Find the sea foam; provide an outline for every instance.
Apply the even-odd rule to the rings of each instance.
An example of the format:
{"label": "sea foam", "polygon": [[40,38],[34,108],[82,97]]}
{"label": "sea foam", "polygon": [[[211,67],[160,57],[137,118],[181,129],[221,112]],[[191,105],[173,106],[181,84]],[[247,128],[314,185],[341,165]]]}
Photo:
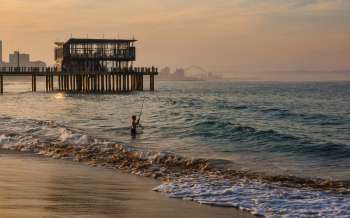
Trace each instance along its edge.
{"label": "sea foam", "polygon": [[270,217],[346,217],[350,217],[350,196],[347,194],[342,194],[318,190],[313,190],[306,188],[299,188],[285,187],[274,184],[269,184],[258,180],[238,179],[234,181],[215,176],[192,175],[179,178],[174,181],[162,184],[153,190],[166,193],[170,196],[168,197],[189,200],[203,204],[225,207],[233,207],[250,212],[255,215]]}

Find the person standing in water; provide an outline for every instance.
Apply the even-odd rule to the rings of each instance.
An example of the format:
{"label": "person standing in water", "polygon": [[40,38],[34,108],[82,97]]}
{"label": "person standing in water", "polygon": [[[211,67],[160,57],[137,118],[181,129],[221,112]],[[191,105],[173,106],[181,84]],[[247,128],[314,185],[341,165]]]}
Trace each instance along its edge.
{"label": "person standing in water", "polygon": [[137,128],[140,124],[140,117],[138,120],[137,118],[134,114],[132,117],[131,133],[132,136],[136,136],[137,132]]}

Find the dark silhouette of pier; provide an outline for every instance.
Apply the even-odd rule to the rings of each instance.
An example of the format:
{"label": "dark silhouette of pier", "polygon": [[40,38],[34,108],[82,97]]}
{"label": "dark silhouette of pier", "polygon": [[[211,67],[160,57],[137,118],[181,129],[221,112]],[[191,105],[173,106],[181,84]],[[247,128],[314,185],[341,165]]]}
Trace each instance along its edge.
{"label": "dark silhouette of pier", "polygon": [[[134,67],[132,62],[136,60],[136,49],[134,46],[135,40],[107,39],[77,39],[73,38],[64,43],[56,43],[55,54],[56,67],[37,68],[29,67],[0,67],[0,94],[4,94],[4,76],[30,76],[32,79],[32,91],[37,92],[37,77],[45,77],[45,92],[53,92],[57,91],[75,93],[117,93],[135,91],[144,91],[144,77],[149,75],[150,83],[149,91],[154,91],[155,87],[155,76],[158,75],[158,69],[154,67]],[[57,85],[55,87],[55,81],[57,81]]]}

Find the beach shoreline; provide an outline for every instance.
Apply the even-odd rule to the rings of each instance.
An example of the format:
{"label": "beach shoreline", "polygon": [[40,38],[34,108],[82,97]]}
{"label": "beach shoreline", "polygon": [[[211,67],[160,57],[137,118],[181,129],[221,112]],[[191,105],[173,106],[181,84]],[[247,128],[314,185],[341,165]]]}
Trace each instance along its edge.
{"label": "beach shoreline", "polygon": [[[232,175],[225,175],[226,172],[212,166],[209,159],[191,159],[167,152],[152,152],[126,145],[100,141],[96,144],[73,145],[65,144],[32,144],[12,146],[5,153],[2,148],[3,155],[22,155],[27,156],[34,160],[38,159],[50,161],[63,161],[61,163],[97,170],[92,173],[96,178],[101,171],[108,171],[114,175],[125,175],[120,178],[132,178],[142,187],[141,191],[146,192],[151,196],[159,195],[154,199],[169,197],[166,201],[181,202],[192,212],[192,207],[215,206],[213,210],[219,212],[219,216],[206,212],[202,214],[201,209],[195,214],[177,215],[173,217],[205,217],[210,214],[210,217],[226,217],[226,211],[221,209],[228,208],[238,213],[232,217],[245,217],[268,216],[274,213],[282,214],[287,213],[293,214],[293,210],[300,214],[295,208],[306,195],[309,200],[305,199],[305,203],[317,199],[325,204],[330,201],[340,207],[347,206],[346,198],[348,191],[341,186],[339,190],[333,189],[339,186],[335,183],[332,187],[328,187],[327,183],[322,185],[327,189],[323,190],[313,187],[313,183],[298,187],[299,180],[282,182],[284,177],[276,177],[282,181],[269,181],[259,176],[255,178],[245,172],[234,171]],[[325,207],[322,211],[318,212],[318,203],[310,203],[310,209],[309,214],[330,214],[329,208]],[[65,185],[70,178],[65,178],[61,180]],[[90,201],[94,201],[96,195],[92,193]],[[154,205],[156,211],[164,206]],[[136,196],[140,196],[139,189],[135,191]],[[344,212],[335,210],[333,212],[339,214]],[[128,191],[129,180],[125,189]],[[143,217],[140,212],[136,217]],[[306,180],[300,179],[302,185]],[[288,177],[287,180],[292,179],[297,177]],[[30,167],[29,171],[37,167]],[[47,176],[51,173],[43,172]],[[290,187],[286,184],[295,184]],[[22,217],[17,215],[9,217]],[[156,217],[159,215],[153,215],[149,217]],[[190,200],[192,205],[187,205]],[[3,180],[7,180],[6,175]],[[274,202],[282,202],[277,204]]]}
{"label": "beach shoreline", "polygon": [[0,193],[0,211],[1,217],[98,217],[196,217],[255,217],[249,213],[232,208],[226,208],[212,207],[181,200],[172,199],[151,190],[159,184],[157,180],[139,177],[103,167],[93,167],[71,161],[57,160],[26,152],[8,151],[0,149]]}

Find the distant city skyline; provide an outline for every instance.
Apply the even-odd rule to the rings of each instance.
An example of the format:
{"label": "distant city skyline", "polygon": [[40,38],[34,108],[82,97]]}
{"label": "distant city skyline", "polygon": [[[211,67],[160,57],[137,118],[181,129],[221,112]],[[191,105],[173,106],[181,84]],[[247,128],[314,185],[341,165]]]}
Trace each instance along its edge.
{"label": "distant city skyline", "polygon": [[209,71],[220,72],[234,76],[245,76],[246,72],[287,71],[305,70],[310,71],[332,71],[346,69],[350,69],[350,1],[344,0],[300,0],[290,1],[268,0],[264,1],[246,0],[224,0],[214,1],[204,0],[200,1],[196,0],[183,1],[173,0],[155,0],[143,1],[139,0],[123,2],[115,1],[80,0],[57,0],[37,1],[3,0],[0,10],[2,17],[0,23],[2,27],[1,36],[6,45],[3,50],[4,53],[19,49],[32,54],[33,59],[42,59],[49,64],[53,64],[53,49],[55,41],[66,41],[70,36],[79,37],[88,37],[123,38],[135,38],[139,40],[138,47],[139,58],[134,65],[144,65],[148,63],[153,63],[160,67],[169,66],[173,68],[180,66],[184,68],[193,65],[200,65]]}
{"label": "distant city skyline", "polygon": [[0,41],[0,67],[42,67],[46,67],[46,63],[42,61],[39,60],[33,61],[30,59],[30,54],[24,53],[18,50],[8,54],[8,61],[4,60],[3,57],[3,43],[1,39]]}
{"label": "distant city skyline", "polygon": [[[164,67],[159,70],[159,74],[157,78],[158,80],[171,81],[186,81],[207,80],[222,80],[223,78],[222,76],[218,75],[215,73],[206,71],[200,67],[198,66],[193,66],[185,69],[183,68],[175,68],[175,70],[172,70],[172,68],[168,66]],[[191,72],[192,70],[196,70],[196,72]]]}

